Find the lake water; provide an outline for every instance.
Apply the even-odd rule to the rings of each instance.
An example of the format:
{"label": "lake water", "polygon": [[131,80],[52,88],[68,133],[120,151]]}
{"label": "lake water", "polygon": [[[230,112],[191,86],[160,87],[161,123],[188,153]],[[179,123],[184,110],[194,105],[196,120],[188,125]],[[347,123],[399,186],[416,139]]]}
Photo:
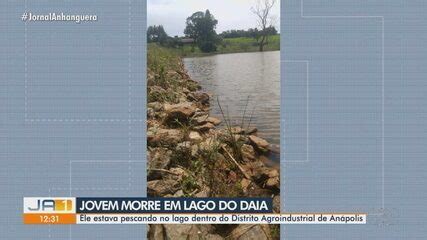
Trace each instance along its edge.
{"label": "lake water", "polygon": [[[273,144],[279,144],[280,138],[280,55],[280,51],[266,52],[242,53],[216,55],[207,57],[185,58],[184,61],[185,65],[191,77],[202,85],[204,91],[210,92],[213,96],[211,103],[211,115],[223,118],[216,100],[218,96],[221,105],[226,114],[230,117],[233,123],[240,125],[242,121],[242,117],[245,116],[245,126],[249,124],[254,127],[258,128],[258,136],[263,137]],[[245,106],[247,106],[245,115]]]}

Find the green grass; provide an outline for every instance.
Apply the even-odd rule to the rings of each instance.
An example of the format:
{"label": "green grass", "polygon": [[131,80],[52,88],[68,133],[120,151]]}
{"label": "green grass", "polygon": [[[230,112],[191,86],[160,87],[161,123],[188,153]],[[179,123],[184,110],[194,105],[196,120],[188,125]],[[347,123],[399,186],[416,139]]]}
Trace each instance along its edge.
{"label": "green grass", "polygon": [[[259,50],[259,46],[257,46],[256,40],[252,38],[246,38],[242,37],[240,38],[236,38],[224,39],[223,44],[218,47],[218,52],[223,53],[246,52],[260,51]],[[280,50],[280,35],[269,36],[269,41],[268,43],[264,48],[265,51],[271,51]]]}
{"label": "green grass", "polygon": [[180,64],[180,60],[178,55],[171,49],[166,49],[168,48],[161,47],[154,43],[150,43],[148,46],[147,63],[148,68],[160,75],[164,72],[166,72],[169,70],[175,70],[180,69],[179,64]]}
{"label": "green grass", "polygon": [[[212,55],[217,54],[236,53],[245,52],[255,52],[259,51],[259,47],[255,39],[253,38],[239,37],[241,38],[229,38],[223,39],[223,42],[219,44],[216,52],[208,53],[204,53],[200,51],[197,47],[193,47],[190,45],[186,45],[182,47],[178,48],[170,48],[170,50],[183,57],[196,57]],[[280,50],[280,35],[276,35],[272,36],[269,36],[268,43],[264,48],[264,51],[276,51]]]}
{"label": "green grass", "polygon": [[183,68],[181,58],[177,53],[170,48],[165,48],[155,44],[149,44],[148,48],[147,61],[148,72],[147,73],[147,84],[149,88],[155,86],[161,87],[163,91],[148,91],[148,102],[153,102],[155,101],[176,103],[179,99],[179,94],[184,87],[189,90],[193,90],[197,89],[198,85],[197,83],[190,81],[179,81],[182,77],[179,72],[183,73]]}

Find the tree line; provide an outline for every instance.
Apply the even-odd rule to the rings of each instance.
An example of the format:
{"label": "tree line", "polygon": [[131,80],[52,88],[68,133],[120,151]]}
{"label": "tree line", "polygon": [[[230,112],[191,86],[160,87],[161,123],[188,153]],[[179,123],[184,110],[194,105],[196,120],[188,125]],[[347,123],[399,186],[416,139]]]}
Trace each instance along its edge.
{"label": "tree line", "polygon": [[[258,0],[257,5],[250,9],[257,19],[258,25],[256,28],[251,28],[247,30],[233,30],[225,31],[220,34],[215,33],[218,22],[208,9],[204,12],[200,11],[194,13],[186,19],[186,27],[184,31],[185,37],[191,39],[193,47],[196,46],[203,52],[213,52],[217,50],[217,45],[221,44],[222,40],[226,38],[247,37],[255,39],[260,51],[264,51],[264,46],[268,44],[269,36],[278,34],[276,29],[273,25],[274,20],[271,13],[272,8],[275,4],[276,0]],[[173,37],[168,36],[162,25],[149,26],[147,30],[147,40],[149,43],[154,42],[158,43],[163,46],[176,48],[184,45],[182,39],[177,36]]]}
{"label": "tree line", "polygon": [[[260,37],[262,33],[261,32],[258,28],[250,28],[247,30],[230,30],[224,31],[218,35],[223,38],[236,38],[241,37],[254,38],[256,39]],[[267,28],[266,27],[265,32],[269,35],[276,35],[279,33],[278,32],[274,26],[271,26]]]}

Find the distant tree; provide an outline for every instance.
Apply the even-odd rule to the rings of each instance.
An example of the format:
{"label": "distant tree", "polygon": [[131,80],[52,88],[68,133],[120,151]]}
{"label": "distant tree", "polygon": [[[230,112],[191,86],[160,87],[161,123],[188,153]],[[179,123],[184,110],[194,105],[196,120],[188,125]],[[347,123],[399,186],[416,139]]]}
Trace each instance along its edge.
{"label": "distant tree", "polygon": [[147,42],[156,42],[161,44],[164,45],[167,41],[169,37],[165,31],[162,25],[157,25],[159,26],[153,25],[155,26],[149,26],[147,30]]}
{"label": "distant tree", "polygon": [[[261,35],[259,30],[256,28],[250,28],[247,30],[230,30],[224,31],[218,36],[221,36],[223,38],[234,38],[243,37],[259,39]],[[267,35],[276,35],[278,32],[274,26],[269,26],[271,27],[266,28],[266,31]]]}
{"label": "distant tree", "polygon": [[215,30],[218,22],[210,12],[208,9],[204,12],[200,11],[192,14],[191,16],[187,18],[186,23],[186,27],[183,33],[188,37],[193,38],[201,51],[206,52],[211,52],[216,51],[217,48],[216,45],[218,42],[217,34]]}
{"label": "distant tree", "polygon": [[258,23],[258,27],[260,27],[260,36],[258,42],[259,46],[259,50],[262,51],[264,50],[264,46],[269,43],[268,42],[269,30],[270,28],[270,31],[273,24],[273,19],[271,15],[271,11],[274,6],[276,2],[276,0],[258,0],[256,6],[252,8],[251,9],[251,10],[256,16]]}
{"label": "distant tree", "polygon": [[277,29],[273,26],[269,26],[271,27],[266,28],[266,31],[267,35],[271,36],[272,35],[277,35],[278,33]]}
{"label": "distant tree", "polygon": [[249,37],[255,38],[257,42],[258,42],[260,35],[260,33],[258,29],[256,28],[252,29],[251,27],[248,31]]}

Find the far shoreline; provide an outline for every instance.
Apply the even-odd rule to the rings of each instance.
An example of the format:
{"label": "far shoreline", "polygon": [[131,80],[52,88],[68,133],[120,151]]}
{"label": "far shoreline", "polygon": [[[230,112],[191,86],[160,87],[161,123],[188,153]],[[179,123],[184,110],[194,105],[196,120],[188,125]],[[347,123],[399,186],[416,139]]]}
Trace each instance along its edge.
{"label": "far shoreline", "polygon": [[[223,54],[242,53],[265,52],[280,51],[280,34],[275,35],[270,35],[269,41],[264,47],[263,51],[260,51],[259,44],[255,38],[246,37],[242,37],[228,38],[223,39],[221,43],[217,44],[215,51],[209,52],[203,52],[199,49],[197,45],[188,44],[177,47],[170,47],[162,46],[182,58],[204,57]],[[149,43],[148,46],[155,44],[156,45],[160,45],[157,43]]]}
{"label": "far shoreline", "polygon": [[279,51],[280,53],[280,49],[276,50],[272,50],[260,51],[251,51],[233,52],[215,52],[197,55],[187,56],[179,56],[182,58],[200,58],[213,56],[218,55],[223,55],[236,54],[253,53],[260,53],[275,52]]}

